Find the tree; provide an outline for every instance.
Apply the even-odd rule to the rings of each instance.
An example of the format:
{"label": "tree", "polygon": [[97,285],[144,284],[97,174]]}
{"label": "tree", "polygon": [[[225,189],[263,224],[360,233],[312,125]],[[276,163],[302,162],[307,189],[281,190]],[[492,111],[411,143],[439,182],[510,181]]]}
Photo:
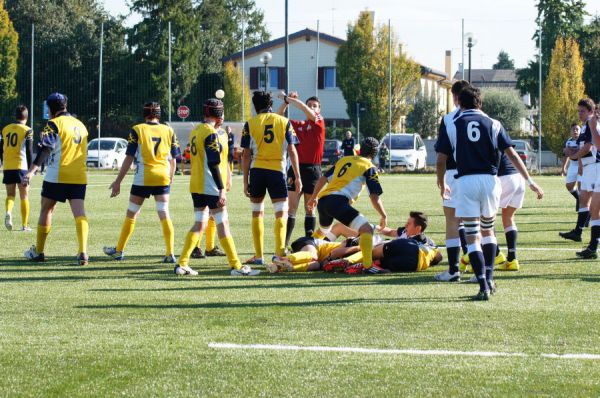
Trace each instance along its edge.
{"label": "tree", "polygon": [[[375,28],[369,12],[362,12],[356,22],[348,26],[347,42],[341,45],[337,53],[336,62],[338,82],[347,104],[347,112],[356,124],[357,118],[356,103],[365,108],[365,112],[361,113],[361,129],[365,136],[373,136],[380,139],[387,131],[388,111],[388,58],[389,54],[388,39],[388,26],[382,26]],[[406,115],[411,109],[411,103],[417,93],[420,74],[420,67],[399,50],[398,42],[392,33],[392,126],[397,126],[402,116]]]}
{"label": "tree", "polygon": [[244,121],[242,117],[242,92],[243,90],[244,99],[245,117],[248,118],[251,114],[251,101],[249,83],[247,78],[245,81],[245,85],[242,90],[241,74],[243,72],[234,66],[232,61],[225,63],[223,70],[223,87],[225,92],[225,96],[223,99],[225,110],[225,116],[228,121]]}
{"label": "tree", "polygon": [[516,131],[520,130],[521,121],[526,115],[526,109],[518,92],[512,89],[504,89],[492,88],[483,90],[483,103],[482,110],[491,117],[501,122],[504,127],[509,131]]}
{"label": "tree", "polygon": [[9,15],[4,6],[4,1],[0,0],[0,65],[2,66],[0,69],[0,109],[3,115],[7,114],[8,108],[12,106],[17,97],[16,86],[17,66],[17,62],[19,54],[18,49],[18,35],[14,28],[12,21],[10,20]]}
{"label": "tree", "polygon": [[407,115],[406,122],[408,132],[418,133],[425,137],[430,137],[436,135],[440,120],[440,117],[444,114],[439,110],[437,98],[433,96],[418,95],[416,99],[412,111]]}
{"label": "tree", "polygon": [[514,62],[510,57],[508,53],[503,50],[502,49],[498,55],[498,62],[491,67],[496,70],[499,69],[515,69]]}
{"label": "tree", "polygon": [[584,70],[584,81],[588,95],[596,101],[600,103],[600,16],[595,16],[589,24],[583,27],[583,31],[580,36],[581,50],[585,65]]}
{"label": "tree", "polygon": [[542,118],[542,129],[547,144],[554,153],[561,157],[565,137],[569,130],[572,123],[577,121],[577,101],[584,97],[583,68],[583,61],[580,54],[578,43],[573,39],[564,39],[559,36],[553,51],[547,79],[544,86],[543,95],[544,104]]}

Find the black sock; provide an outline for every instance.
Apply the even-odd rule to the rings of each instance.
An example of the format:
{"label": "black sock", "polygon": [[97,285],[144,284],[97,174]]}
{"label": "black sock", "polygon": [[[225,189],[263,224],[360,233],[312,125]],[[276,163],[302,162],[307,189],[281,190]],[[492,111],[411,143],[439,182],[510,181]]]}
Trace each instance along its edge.
{"label": "black sock", "polygon": [[579,210],[578,215],[576,230],[579,233],[581,233],[589,217],[589,210],[586,208],[585,210],[581,209]]}
{"label": "black sock", "polygon": [[291,216],[288,216],[286,230],[285,247],[287,247],[291,238],[295,225],[295,217]]}
{"label": "black sock", "polygon": [[480,286],[480,290],[483,291],[489,290],[484,269],[485,267],[485,262],[483,254],[481,251],[474,251],[469,253],[469,259],[474,272],[477,278],[478,282]]}
{"label": "black sock", "polygon": [[449,272],[452,274],[459,272],[458,261],[459,263],[460,251],[460,247],[448,247],[446,248],[447,252],[449,267]]}
{"label": "black sock", "polygon": [[461,247],[463,254],[467,254],[467,245],[466,234],[465,229],[463,223],[460,223],[459,230],[458,229]]}
{"label": "black sock", "polygon": [[589,244],[588,247],[591,251],[596,251],[598,247],[598,240],[600,237],[600,225],[593,225],[594,223],[598,223],[600,220],[592,220],[591,235],[591,239]]}
{"label": "black sock", "polygon": [[304,224],[305,236],[310,237],[314,231],[316,226],[316,216],[311,216],[307,215],[304,220]]}
{"label": "black sock", "polygon": [[495,262],[496,253],[497,247],[497,243],[493,242],[494,243],[487,243],[482,245],[483,254],[485,262],[485,270],[486,278],[488,283],[493,280],[493,273]]}
{"label": "black sock", "polygon": [[[507,248],[508,254],[507,259],[508,261],[512,261],[517,258],[516,257],[517,245],[517,239],[518,233],[516,229],[511,229],[507,231],[505,231],[505,235],[507,244]],[[515,227],[510,227],[513,228]]]}
{"label": "black sock", "polygon": [[570,191],[571,195],[576,199],[576,208],[578,211],[579,207],[579,194],[577,190],[572,190],[574,191]]}

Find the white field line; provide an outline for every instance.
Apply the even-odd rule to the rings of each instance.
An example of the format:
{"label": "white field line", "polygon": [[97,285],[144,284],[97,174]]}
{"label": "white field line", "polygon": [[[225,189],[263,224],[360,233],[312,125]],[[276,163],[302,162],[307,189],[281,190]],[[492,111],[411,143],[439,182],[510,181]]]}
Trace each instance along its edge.
{"label": "white field line", "polygon": [[560,359],[600,360],[600,355],[583,353],[581,354],[540,354],[538,355],[515,352],[516,353],[504,352],[476,351],[433,350],[403,349],[381,349],[350,347],[305,346],[285,345],[247,344],[217,343],[209,343],[207,347],[217,349],[267,350],[287,351],[337,352],[361,353],[374,354],[414,355],[421,356],[455,356],[478,357],[536,357]]}

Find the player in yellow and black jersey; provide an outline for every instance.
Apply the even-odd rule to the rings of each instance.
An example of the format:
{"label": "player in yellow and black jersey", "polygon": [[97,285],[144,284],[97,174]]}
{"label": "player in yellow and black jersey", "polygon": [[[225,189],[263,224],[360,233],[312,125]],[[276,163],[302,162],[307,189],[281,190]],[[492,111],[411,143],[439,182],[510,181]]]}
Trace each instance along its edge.
{"label": "player in yellow and black jersey", "polygon": [[232,269],[231,275],[236,276],[258,275],[259,271],[254,271],[247,265],[242,266],[237,254],[234,242],[230,232],[227,209],[226,186],[231,177],[231,172],[228,161],[228,136],[226,132],[219,128],[223,121],[224,109],[222,101],[215,99],[209,99],[203,104],[204,121],[191,131],[189,142],[191,154],[190,158],[191,164],[190,190],[194,207],[195,222],[188,234],[178,264],[174,270],[177,275],[198,275],[189,265],[190,254],[197,244],[201,233],[205,230],[210,216],[214,219],[221,244],[227,256],[229,265]]}
{"label": "player in yellow and black jersey", "polygon": [[130,194],[129,204],[118,243],[116,247],[104,247],[104,252],[116,260],[123,260],[125,246],[133,233],[136,219],[145,200],[151,196],[155,198],[157,212],[161,223],[166,249],[163,263],[175,263],[174,248],[174,229],[169,213],[169,199],[170,187],[176,167],[176,157],[180,155],[180,149],[175,133],[171,127],[160,123],[161,109],[157,102],[147,102],[143,109],[144,122],[133,127],[129,135],[125,159],[116,179],[111,185],[111,198],[119,195],[121,182],[135,160],[137,168]]}
{"label": "player in yellow and black jersey", "polygon": [[291,124],[287,118],[272,112],[273,101],[269,92],[261,91],[255,91],[252,99],[257,115],[246,122],[242,136],[241,146],[243,150],[242,160],[244,191],[252,203],[252,230],[255,252],[255,256],[246,262],[250,264],[263,264],[264,236],[264,198],[267,190],[274,206],[276,219],[274,224],[275,244],[275,254],[283,257],[285,250],[285,239],[288,203],[288,197],[286,179],[287,156],[289,156],[296,181],[295,188],[298,195],[302,190],[297,153],[295,147],[297,139]]}
{"label": "player in yellow and black jersey", "polygon": [[361,146],[361,156],[347,156],[342,158],[321,177],[316,186],[309,204],[313,208],[317,206],[320,228],[315,232],[314,237],[319,238],[325,237],[330,230],[334,219],[359,232],[359,243],[363,256],[363,264],[365,268],[372,268],[373,228],[366,218],[350,205],[357,199],[366,184],[369,191],[371,202],[374,208],[381,215],[380,227],[385,228],[387,221],[387,216],[380,198],[383,191],[378,179],[377,168],[370,162],[377,154],[379,143],[374,137],[366,137]]}
{"label": "player in yellow and black jersey", "polygon": [[37,240],[35,245],[25,252],[25,257],[34,261],[45,261],[44,250],[46,240],[51,228],[51,221],[57,202],[64,202],[68,200],[76,223],[76,229],[79,246],[78,265],[88,265],[87,246],[89,227],[85,212],[84,202],[86,193],[87,180],[86,163],[87,156],[88,132],[84,124],[67,112],[67,97],[59,93],[53,93],[46,100],[49,111],[50,119],[41,134],[41,148],[28,172],[23,179],[23,184],[27,185],[37,169],[48,158],[49,162],[41,191],[42,201],[37,230]]}
{"label": "player in yellow and black jersey", "polygon": [[7,195],[5,203],[5,225],[8,230],[13,230],[12,211],[15,201],[17,185],[19,189],[20,199],[20,206],[22,222],[22,231],[31,231],[28,224],[29,212],[28,186],[22,184],[22,178],[26,175],[28,170],[31,166],[33,158],[33,133],[31,128],[27,126],[28,112],[27,106],[22,105],[18,105],[15,111],[15,122],[4,127],[0,135],[0,160],[3,165],[3,184],[5,184]]}

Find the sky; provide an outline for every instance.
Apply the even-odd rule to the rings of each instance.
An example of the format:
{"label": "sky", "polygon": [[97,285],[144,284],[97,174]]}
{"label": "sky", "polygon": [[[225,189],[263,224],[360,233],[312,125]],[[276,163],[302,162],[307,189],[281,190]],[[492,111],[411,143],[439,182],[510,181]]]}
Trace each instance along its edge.
{"label": "sky", "polygon": [[[404,0],[289,0],[289,34],[305,28],[317,29],[317,20],[321,32],[345,39],[348,23],[354,21],[362,10],[374,11],[376,23],[387,24],[389,19],[396,35],[403,44],[404,50],[416,61],[426,66],[443,71],[445,50],[452,50],[453,73],[461,60],[461,25],[464,18],[465,32],[473,32],[477,42],[472,51],[472,68],[490,68],[496,61],[498,53],[502,50],[506,51],[515,62],[516,67],[525,67],[536,51],[532,37],[536,29],[535,20],[537,13],[534,0],[459,0],[452,2],[445,0],[431,0],[420,2]],[[284,14],[284,0],[255,0],[258,8],[264,11],[267,28],[273,38],[283,36],[285,31]],[[102,0],[107,10],[115,15],[128,13],[129,9],[123,0]],[[600,15],[600,0],[587,0],[586,10],[592,15]],[[132,14],[127,20],[128,24],[135,23],[140,17]]]}

